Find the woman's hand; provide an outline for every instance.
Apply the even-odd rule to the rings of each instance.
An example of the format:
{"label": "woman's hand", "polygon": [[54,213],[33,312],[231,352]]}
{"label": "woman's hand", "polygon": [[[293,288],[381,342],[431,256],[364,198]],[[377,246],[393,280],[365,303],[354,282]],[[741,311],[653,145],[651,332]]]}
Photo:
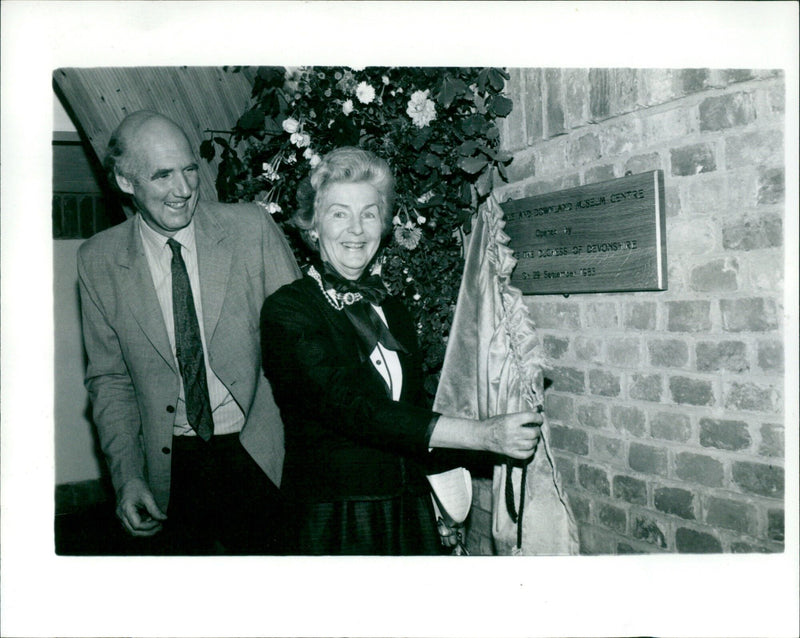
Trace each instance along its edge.
{"label": "woman's hand", "polygon": [[521,460],[529,459],[533,454],[538,444],[541,434],[540,426],[543,421],[542,413],[528,412],[520,412],[496,416],[486,419],[483,423],[487,430],[487,440],[486,445],[488,451]]}

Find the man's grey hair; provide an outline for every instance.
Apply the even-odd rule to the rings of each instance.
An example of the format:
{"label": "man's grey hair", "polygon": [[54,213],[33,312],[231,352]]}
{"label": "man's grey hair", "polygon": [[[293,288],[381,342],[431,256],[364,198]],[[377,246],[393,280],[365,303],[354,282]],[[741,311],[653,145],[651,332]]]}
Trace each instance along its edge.
{"label": "man's grey hair", "polygon": [[131,144],[136,138],[143,125],[154,119],[160,119],[170,122],[182,131],[180,126],[169,118],[157,112],[150,110],[139,110],[125,117],[113,132],[110,137],[103,162],[107,177],[112,187],[119,189],[116,177],[120,175],[132,181],[141,175],[142,168],[139,164],[140,160],[137,154],[131,152]]}

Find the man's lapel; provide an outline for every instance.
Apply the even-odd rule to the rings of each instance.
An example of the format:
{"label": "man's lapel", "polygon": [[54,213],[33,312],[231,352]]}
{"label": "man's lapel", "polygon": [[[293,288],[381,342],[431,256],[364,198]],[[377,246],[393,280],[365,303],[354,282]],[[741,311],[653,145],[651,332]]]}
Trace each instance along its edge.
{"label": "man's lapel", "polygon": [[162,358],[175,370],[175,363],[162,313],[139,232],[137,216],[128,220],[128,232],[119,251],[117,250],[119,270],[119,284],[122,297],[128,301],[132,315],[150,342]]}
{"label": "man's lapel", "polygon": [[209,344],[217,325],[227,290],[232,258],[232,249],[230,236],[223,226],[215,219],[205,206],[203,202],[199,202],[194,219],[200,284],[206,339]]}

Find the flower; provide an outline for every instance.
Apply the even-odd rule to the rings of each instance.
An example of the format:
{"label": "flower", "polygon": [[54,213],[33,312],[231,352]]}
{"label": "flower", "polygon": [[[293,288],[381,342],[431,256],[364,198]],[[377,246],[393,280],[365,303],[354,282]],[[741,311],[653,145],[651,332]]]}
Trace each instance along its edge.
{"label": "flower", "polygon": [[395,240],[403,247],[411,250],[415,249],[419,243],[422,233],[421,229],[417,227],[411,222],[407,222],[404,226],[399,226],[395,228],[394,233]]}
{"label": "flower", "polygon": [[382,79],[382,83],[385,85],[389,85],[390,81],[388,77],[389,76],[383,75],[381,79]]}
{"label": "flower", "polygon": [[282,126],[283,129],[286,133],[293,134],[297,132],[299,128],[299,123],[296,119],[292,118],[288,118],[283,121]]}
{"label": "flower", "polygon": [[310,136],[307,134],[299,132],[296,132],[291,135],[290,139],[291,143],[296,145],[299,148],[307,147],[310,143]]}
{"label": "flower", "polygon": [[430,190],[425,193],[419,197],[417,198],[417,202],[420,203],[427,203],[432,198],[434,194],[434,190]]}
{"label": "flower", "polygon": [[396,215],[393,218],[392,222],[394,226],[399,226],[403,223],[398,215]]}
{"label": "flower", "polygon": [[374,88],[366,82],[362,81],[358,85],[356,89],[356,96],[362,104],[368,104],[372,102],[375,98],[376,94]]}
{"label": "flower", "polygon": [[276,202],[265,202],[261,200],[256,200],[255,203],[262,207],[268,213],[272,215],[281,212],[282,210],[281,206]]}
{"label": "flower", "polygon": [[308,159],[312,159],[311,158],[315,153],[312,148],[308,147],[304,150],[303,155],[303,157],[308,160]]}
{"label": "flower", "polygon": [[412,95],[408,103],[406,112],[414,124],[419,128],[423,128],[436,118],[435,103],[428,98],[429,90],[423,91],[415,91]]}
{"label": "flower", "polygon": [[350,98],[344,102],[342,106],[342,110],[343,114],[347,116],[348,115],[352,112],[354,108],[353,102]]}
{"label": "flower", "polygon": [[419,215],[417,218],[417,222],[420,224],[425,224],[427,220],[425,216]]}
{"label": "flower", "polygon": [[318,154],[314,153],[310,159],[309,162],[311,168],[315,168],[321,161],[321,157]]}

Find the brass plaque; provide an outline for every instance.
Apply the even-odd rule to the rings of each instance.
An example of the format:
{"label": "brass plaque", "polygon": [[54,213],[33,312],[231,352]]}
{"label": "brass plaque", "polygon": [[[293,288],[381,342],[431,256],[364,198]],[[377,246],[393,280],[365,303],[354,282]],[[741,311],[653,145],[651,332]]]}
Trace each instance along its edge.
{"label": "brass plaque", "polygon": [[526,294],[537,294],[650,291],[667,290],[667,276],[663,172],[659,170],[507,202],[502,204],[511,247],[518,262],[510,282]]}

